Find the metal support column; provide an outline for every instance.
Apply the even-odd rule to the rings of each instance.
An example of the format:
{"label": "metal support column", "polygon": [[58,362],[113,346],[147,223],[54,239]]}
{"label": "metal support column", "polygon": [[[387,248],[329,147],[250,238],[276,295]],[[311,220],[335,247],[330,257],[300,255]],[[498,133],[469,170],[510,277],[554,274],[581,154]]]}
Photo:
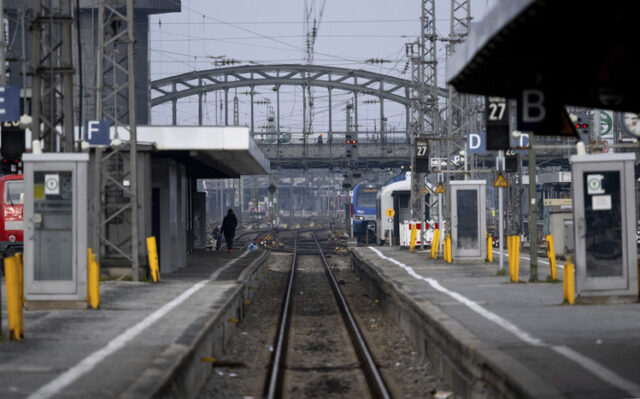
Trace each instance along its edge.
{"label": "metal support column", "polygon": [[[95,220],[99,244],[96,253],[98,257],[103,257],[114,262],[130,262],[134,282],[139,280],[137,174],[137,131],[136,126],[134,52],[134,17],[133,0],[126,0],[126,9],[115,7],[110,1],[100,0],[98,11],[98,56],[97,61],[96,120],[106,119],[114,126],[116,133],[115,138],[119,139],[119,130],[128,130],[129,141],[113,147],[102,156],[99,150],[96,154],[96,161],[100,163],[95,169],[94,184],[102,189],[94,193],[94,215],[99,215]],[[122,226],[129,224],[129,236],[123,236]],[[129,162],[127,171],[125,167],[127,154]]]}
{"label": "metal support column", "polygon": [[198,125],[201,126],[203,125],[203,93],[204,95],[203,87],[203,83],[202,78],[198,79],[198,86],[200,90],[198,93]]}
{"label": "metal support column", "polygon": [[[33,11],[33,18],[31,26],[33,34],[33,43],[31,63],[34,73],[32,79],[32,138],[37,139],[44,139],[44,150],[51,152],[61,151],[70,152],[74,151],[73,77],[74,73],[72,57],[72,29],[71,0],[31,0],[31,7]],[[63,127],[61,133],[57,132],[59,127]]]}

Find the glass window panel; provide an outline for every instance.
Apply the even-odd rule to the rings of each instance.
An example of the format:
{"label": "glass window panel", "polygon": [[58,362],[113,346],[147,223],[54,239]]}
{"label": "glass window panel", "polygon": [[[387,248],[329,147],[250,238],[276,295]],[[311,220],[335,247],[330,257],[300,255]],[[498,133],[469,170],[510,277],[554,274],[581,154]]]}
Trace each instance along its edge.
{"label": "glass window panel", "polygon": [[456,203],[458,220],[457,231],[457,248],[462,249],[478,249],[478,203],[477,190],[473,189],[458,189],[456,192]]}
{"label": "glass window panel", "polygon": [[[623,275],[622,226],[620,171],[607,171],[605,172],[585,172],[583,176],[584,192],[584,202],[586,229],[585,239],[586,255],[586,269],[587,277],[610,277]],[[600,185],[594,184],[594,180],[600,181]],[[592,186],[588,187],[591,180]]]}
{"label": "glass window panel", "polygon": [[72,171],[35,171],[34,176],[34,208],[35,240],[36,246],[34,250],[34,280],[61,281],[73,280],[73,269],[72,210],[73,188]]}
{"label": "glass window panel", "polygon": [[6,183],[5,200],[5,204],[12,205],[23,204],[24,194],[23,196],[24,191],[23,186],[23,181],[10,181]]}
{"label": "glass window panel", "polygon": [[357,201],[356,206],[362,208],[375,208],[376,204],[376,197],[377,193],[375,192],[369,192],[359,191],[357,194]]}

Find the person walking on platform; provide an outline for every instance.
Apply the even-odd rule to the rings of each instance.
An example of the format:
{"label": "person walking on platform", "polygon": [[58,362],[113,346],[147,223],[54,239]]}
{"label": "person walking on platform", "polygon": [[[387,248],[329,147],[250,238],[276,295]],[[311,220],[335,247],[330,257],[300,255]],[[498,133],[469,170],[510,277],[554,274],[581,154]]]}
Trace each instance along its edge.
{"label": "person walking on platform", "polygon": [[233,241],[237,225],[237,219],[232,209],[228,209],[228,214],[224,217],[221,228],[221,232],[224,236],[227,244],[228,252],[231,253],[232,251]]}

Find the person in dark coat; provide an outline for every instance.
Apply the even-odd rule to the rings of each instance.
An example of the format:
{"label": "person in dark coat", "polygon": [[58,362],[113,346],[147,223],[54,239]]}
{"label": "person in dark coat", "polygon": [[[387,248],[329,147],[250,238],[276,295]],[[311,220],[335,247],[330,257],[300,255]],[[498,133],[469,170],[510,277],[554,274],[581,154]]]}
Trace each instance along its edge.
{"label": "person in dark coat", "polygon": [[232,251],[233,241],[237,225],[237,219],[232,209],[228,209],[228,214],[224,217],[221,228],[221,232],[224,236],[227,244],[228,252],[231,253]]}

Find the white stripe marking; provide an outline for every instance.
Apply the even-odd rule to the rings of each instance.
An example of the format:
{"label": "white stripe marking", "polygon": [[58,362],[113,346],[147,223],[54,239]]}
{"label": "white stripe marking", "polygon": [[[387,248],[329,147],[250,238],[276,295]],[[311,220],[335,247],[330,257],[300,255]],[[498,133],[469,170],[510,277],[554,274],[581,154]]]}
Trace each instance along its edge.
{"label": "white stripe marking", "polygon": [[166,304],[151,314],[134,326],[128,329],[112,340],[104,347],[92,353],[81,361],[30,395],[27,399],[42,399],[49,398],[59,393],[65,388],[97,366],[101,362],[109,356],[121,349],[128,343],[134,339],[142,332],[205,286],[208,282],[216,279],[219,274],[249,253],[248,251],[243,253],[240,257],[234,259],[221,268],[211,274],[209,279],[200,281]]}
{"label": "white stripe marking", "polygon": [[[538,259],[537,261],[544,264],[549,265],[549,262],[544,260]],[[530,258],[523,255],[520,255],[520,258],[530,261]],[[557,268],[562,269],[564,269],[564,266],[560,264],[557,264]],[[495,250],[493,250],[494,255],[495,254],[499,254],[499,251]],[[509,258],[508,257],[508,255],[505,251],[505,257]]]}
{"label": "white stripe marking", "polygon": [[[415,272],[413,268],[392,258],[385,256],[378,249],[371,247],[367,247],[373,251],[381,258],[389,261],[399,266],[404,269],[414,278],[429,283],[432,287],[438,291],[446,294],[468,307],[472,310],[510,332],[523,341],[533,346],[542,347],[540,346],[549,347],[546,343],[524,331],[509,321],[490,311],[473,301],[456,292],[443,287],[437,280],[430,278],[426,278]],[[630,394],[634,397],[640,397],[640,386],[630,381],[625,379],[609,369],[593,360],[565,346],[550,346],[550,348],[556,352],[577,363],[604,381]]]}

